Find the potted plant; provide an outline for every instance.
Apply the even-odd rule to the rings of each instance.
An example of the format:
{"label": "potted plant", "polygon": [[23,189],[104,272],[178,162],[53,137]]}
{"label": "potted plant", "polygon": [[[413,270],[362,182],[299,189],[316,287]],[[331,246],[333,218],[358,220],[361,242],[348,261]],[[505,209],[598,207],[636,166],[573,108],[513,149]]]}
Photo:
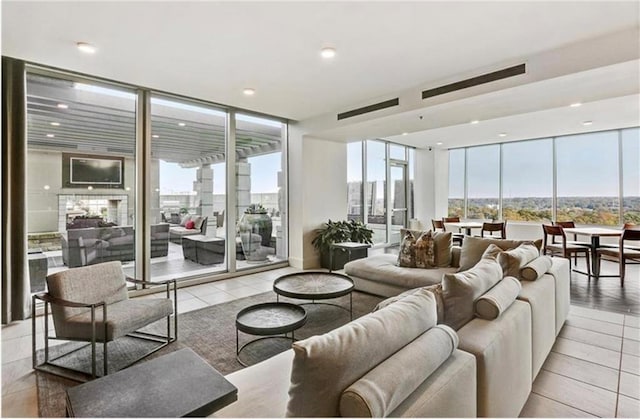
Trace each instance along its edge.
{"label": "potted plant", "polygon": [[271,247],[271,238],[273,226],[271,217],[268,214],[266,209],[260,204],[252,204],[246,208],[243,216],[240,222],[249,228],[254,233],[260,234],[262,238],[261,245],[264,246]]}
{"label": "potted plant", "polygon": [[[325,268],[330,268],[330,247],[333,243],[348,242],[352,242],[372,244],[373,230],[369,229],[362,222],[354,220],[346,221],[335,221],[329,220],[320,228],[315,230],[315,235],[312,241],[314,248],[320,253],[321,259],[321,266]],[[335,251],[333,257],[333,263],[332,270],[338,270],[343,268],[344,264],[348,262],[348,256],[346,252],[341,252]],[[367,249],[357,249],[352,251],[352,256],[354,259],[366,257]]]}

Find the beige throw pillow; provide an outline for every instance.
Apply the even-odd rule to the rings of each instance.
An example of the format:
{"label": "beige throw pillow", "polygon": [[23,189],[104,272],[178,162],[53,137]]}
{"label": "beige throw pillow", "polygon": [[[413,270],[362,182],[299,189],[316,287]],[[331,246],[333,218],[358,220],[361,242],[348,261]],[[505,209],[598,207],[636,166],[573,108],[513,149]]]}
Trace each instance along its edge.
{"label": "beige throw pillow", "polygon": [[460,259],[460,271],[465,271],[469,269],[479,262],[485,250],[492,244],[496,245],[503,250],[507,250],[515,248],[524,243],[533,243],[539,250],[542,245],[542,240],[536,240],[536,242],[501,239],[491,239],[475,237],[465,237],[462,247]]}
{"label": "beige throw pillow", "polygon": [[520,272],[523,267],[535,259],[540,255],[538,249],[532,244],[524,243],[517,247],[517,248],[502,252],[498,254],[497,259],[503,270],[503,276],[511,276],[520,278]]}
{"label": "beige throw pillow", "polygon": [[286,415],[290,417],[326,417],[339,415],[339,398],[344,390],[376,366],[436,324],[436,304],[434,295],[430,292],[422,290],[382,309],[364,316],[328,333],[293,343],[294,356]]}
{"label": "beige throw pillow", "polygon": [[553,263],[550,256],[544,255],[545,256],[540,256],[530,262],[520,270],[520,275],[521,279],[530,281],[534,281],[538,279],[547,272],[548,272],[551,267]]}
{"label": "beige throw pillow", "polygon": [[444,274],[442,283],[443,289],[444,311],[444,316],[443,323],[457,330],[474,318],[474,301],[503,278],[501,266],[494,258],[486,258],[481,260],[470,270],[453,274]]}
{"label": "beige throw pillow", "polygon": [[516,299],[521,289],[520,281],[511,276],[506,276],[487,292],[475,301],[475,315],[483,319],[490,320],[497,319]]}
{"label": "beige throw pillow", "polygon": [[408,397],[434,372],[449,358],[458,345],[458,338],[455,332],[448,327],[441,325],[432,328],[401,349],[347,388],[342,394],[340,400],[340,416],[345,417],[388,417]]}
{"label": "beige throw pillow", "polygon": [[436,300],[437,312],[437,323],[441,324],[444,317],[444,305],[442,287],[442,283],[438,283],[433,285],[406,290],[400,294],[388,298],[377,304],[373,311],[379,310],[387,306],[403,299],[408,296],[412,295],[423,290],[425,290],[433,293]]}

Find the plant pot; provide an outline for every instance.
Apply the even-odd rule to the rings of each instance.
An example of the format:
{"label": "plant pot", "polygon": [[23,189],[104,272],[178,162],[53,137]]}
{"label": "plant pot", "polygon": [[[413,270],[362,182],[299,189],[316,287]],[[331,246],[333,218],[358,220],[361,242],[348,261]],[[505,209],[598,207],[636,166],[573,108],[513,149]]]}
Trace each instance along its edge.
{"label": "plant pot", "polygon": [[[350,260],[348,251],[341,249],[333,249],[333,265],[330,270],[339,270],[343,269],[345,264],[351,261],[367,257],[367,249],[355,249],[351,251],[351,256]],[[330,269],[330,256],[329,251],[322,251],[321,254],[321,267],[323,268]]]}
{"label": "plant pot", "polygon": [[272,231],[273,226],[271,217],[265,213],[259,214],[261,213],[254,214],[244,213],[240,222],[250,226],[250,231],[259,234],[262,238],[261,245],[269,247],[271,243],[271,239]]}

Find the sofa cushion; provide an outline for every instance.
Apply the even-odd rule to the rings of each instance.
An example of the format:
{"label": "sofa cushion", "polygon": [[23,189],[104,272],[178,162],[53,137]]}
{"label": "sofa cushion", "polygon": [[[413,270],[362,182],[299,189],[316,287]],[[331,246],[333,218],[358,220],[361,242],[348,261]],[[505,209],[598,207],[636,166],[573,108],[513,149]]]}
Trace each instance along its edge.
{"label": "sofa cushion", "polygon": [[340,394],[349,386],[377,365],[436,324],[436,303],[432,293],[425,291],[414,294],[385,308],[362,317],[328,333],[293,343],[294,357],[291,375],[290,397],[287,407],[287,416],[306,416],[318,417],[337,416],[339,409]]}
{"label": "sofa cushion", "polygon": [[205,217],[199,216],[194,217],[196,218],[192,218],[192,221],[194,221],[194,228],[200,230],[202,229],[202,226],[205,220]]}
{"label": "sofa cushion", "polygon": [[520,274],[520,279],[531,281],[537,280],[548,271],[551,267],[553,262],[550,256],[545,255],[539,256],[527,264],[521,269]]}
{"label": "sofa cushion", "polygon": [[533,243],[539,250],[542,245],[542,240],[530,241],[524,241],[501,239],[491,239],[475,237],[465,237],[463,242],[459,266],[460,264],[460,271],[464,271],[469,269],[479,262],[485,250],[492,244],[494,244],[504,250],[514,249],[523,243]]}
{"label": "sofa cushion", "polygon": [[340,416],[345,417],[387,417],[424,381],[449,358],[458,345],[458,338],[454,331],[446,326],[435,326],[423,334],[378,365],[346,389],[342,394],[340,400]]}
{"label": "sofa cushion", "polygon": [[488,291],[476,300],[475,305],[475,315],[483,319],[490,320],[497,319],[507,308],[511,306],[516,299],[522,287],[519,281],[514,277],[510,276],[506,276]]}
{"label": "sofa cushion", "polygon": [[409,289],[436,284],[441,282],[443,273],[452,273],[458,270],[452,267],[432,269],[410,268],[405,268],[396,266],[397,256],[390,254],[382,254],[349,262],[345,266],[345,273],[348,275],[366,279],[368,280],[401,287],[405,289]]}
{"label": "sofa cushion", "polygon": [[502,270],[499,264],[495,259],[489,258],[485,258],[480,261],[470,270],[453,274],[444,274],[442,283],[443,289],[444,311],[444,318],[442,322],[456,330],[463,326],[468,322],[474,318],[474,301],[502,279]]}
{"label": "sofa cushion", "polygon": [[501,266],[502,267],[504,276],[512,276],[520,279],[520,270],[527,264],[540,256],[539,250],[531,243],[524,243],[514,249],[511,249],[498,254],[497,259]]}

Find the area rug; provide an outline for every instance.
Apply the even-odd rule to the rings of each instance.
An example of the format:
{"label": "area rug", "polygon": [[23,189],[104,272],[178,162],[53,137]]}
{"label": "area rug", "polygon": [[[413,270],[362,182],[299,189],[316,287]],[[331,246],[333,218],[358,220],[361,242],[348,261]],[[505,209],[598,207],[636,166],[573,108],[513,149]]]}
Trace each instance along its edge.
{"label": "area rug", "polygon": [[[236,342],[235,317],[240,310],[251,305],[264,302],[272,302],[276,300],[275,294],[271,291],[264,293],[205,308],[179,315],[179,333],[178,340],[140,362],[152,359],[185,347],[191,348],[217,370],[225,375],[243,368],[236,358]],[[39,413],[40,417],[65,417],[65,389],[80,383],[39,371],[36,373]],[[307,323],[295,332],[296,339],[302,339],[329,331],[349,322],[350,318],[348,311],[333,306],[321,304],[304,304],[308,314]],[[259,341],[249,346],[242,354],[243,361],[251,364],[270,357],[289,348],[291,343],[281,339]],[[125,363],[140,351],[147,350],[137,340],[119,339],[113,347],[109,347],[110,355],[109,370],[118,370],[118,364]],[[353,295],[353,317],[357,318],[371,311],[382,298],[355,291]],[[87,348],[73,354],[69,359],[65,358],[65,366],[69,363],[77,368],[88,368],[86,361],[89,357]],[[67,351],[74,342],[51,348],[52,357],[59,351]],[[349,308],[349,298],[344,297],[330,301],[345,308]],[[167,323],[156,323],[148,329],[162,333]],[[240,345],[256,337],[240,333]],[[304,301],[282,298],[281,301],[300,303]]]}

